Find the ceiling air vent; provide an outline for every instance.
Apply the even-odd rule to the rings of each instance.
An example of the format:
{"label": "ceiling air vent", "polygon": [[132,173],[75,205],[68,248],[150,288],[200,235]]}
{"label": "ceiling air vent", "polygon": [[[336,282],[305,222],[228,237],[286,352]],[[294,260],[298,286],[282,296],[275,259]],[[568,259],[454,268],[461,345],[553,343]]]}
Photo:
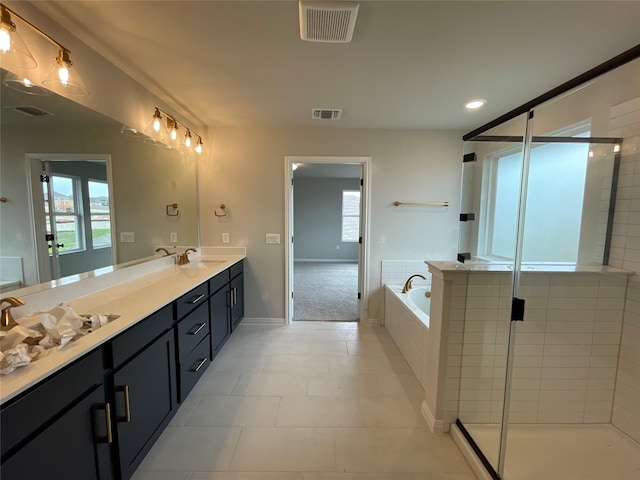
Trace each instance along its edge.
{"label": "ceiling air vent", "polygon": [[319,119],[340,120],[342,113],[342,109],[312,109],[312,119]]}
{"label": "ceiling air vent", "polygon": [[300,33],[302,40],[317,42],[340,43],[346,43],[351,41],[354,29],[359,6],[357,3],[345,2],[311,2],[299,1]]}
{"label": "ceiling air vent", "polygon": [[54,116],[54,114],[34,106],[6,106],[5,109],[13,111],[18,112],[25,115],[33,117]]}

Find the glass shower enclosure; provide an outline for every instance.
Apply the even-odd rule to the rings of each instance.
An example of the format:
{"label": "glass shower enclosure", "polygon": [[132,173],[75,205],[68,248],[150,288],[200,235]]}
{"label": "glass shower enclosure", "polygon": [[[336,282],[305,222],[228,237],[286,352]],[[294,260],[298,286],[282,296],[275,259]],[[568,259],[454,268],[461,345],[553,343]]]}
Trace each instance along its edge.
{"label": "glass shower enclosure", "polygon": [[637,479],[640,472],[640,220],[640,60],[636,58],[562,95],[543,102],[495,127],[465,136],[458,259],[468,270],[459,388],[457,424],[492,478],[510,480]]}

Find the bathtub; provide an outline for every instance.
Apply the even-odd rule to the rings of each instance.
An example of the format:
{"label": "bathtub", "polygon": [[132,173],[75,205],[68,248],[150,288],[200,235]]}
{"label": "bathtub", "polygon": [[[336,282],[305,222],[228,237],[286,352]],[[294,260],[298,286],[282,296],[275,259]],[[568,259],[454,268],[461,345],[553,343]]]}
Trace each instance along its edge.
{"label": "bathtub", "polygon": [[429,328],[430,296],[428,298],[426,294],[430,292],[430,287],[426,286],[418,286],[414,287],[407,293],[403,295],[401,286],[393,286],[387,285],[386,287],[387,291],[404,304],[404,305],[425,327]]}
{"label": "bathtub", "polygon": [[408,294],[401,294],[402,286],[395,286],[385,285],[385,318],[384,325],[412,370],[423,389],[427,389],[427,356],[429,336],[429,309],[430,299],[424,295],[430,288],[426,286],[416,286],[410,290]]}

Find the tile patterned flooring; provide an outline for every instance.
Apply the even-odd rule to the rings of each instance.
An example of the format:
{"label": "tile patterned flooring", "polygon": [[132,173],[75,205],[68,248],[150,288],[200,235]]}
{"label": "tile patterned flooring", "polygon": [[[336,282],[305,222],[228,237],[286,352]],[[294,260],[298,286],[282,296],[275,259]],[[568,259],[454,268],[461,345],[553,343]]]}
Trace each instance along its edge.
{"label": "tile patterned flooring", "polygon": [[476,480],[473,474],[449,435],[431,435],[419,411],[424,392],[384,327],[362,326],[356,323],[298,322],[290,326],[240,325],[176,414],[134,476],[132,480]]}

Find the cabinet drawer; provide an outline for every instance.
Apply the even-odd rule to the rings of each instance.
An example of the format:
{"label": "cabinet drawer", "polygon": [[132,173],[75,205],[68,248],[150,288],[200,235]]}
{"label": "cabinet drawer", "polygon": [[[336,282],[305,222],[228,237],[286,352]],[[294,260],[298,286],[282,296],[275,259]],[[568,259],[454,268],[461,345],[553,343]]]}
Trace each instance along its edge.
{"label": "cabinet drawer", "polygon": [[180,402],[184,400],[205,371],[209,364],[210,339],[208,335],[180,362]]}
{"label": "cabinet drawer", "polygon": [[217,292],[221,288],[222,288],[229,282],[230,278],[230,269],[226,269],[226,270],[220,273],[214,277],[209,280],[209,288],[210,296]]}
{"label": "cabinet drawer", "polygon": [[243,273],[243,266],[244,260],[240,260],[239,262],[233,265],[229,268],[230,272],[230,278],[232,279],[242,273]]}
{"label": "cabinet drawer", "polygon": [[208,296],[208,283],[204,281],[204,283],[193,289],[176,300],[176,319],[181,319],[187,314],[206,300]]}
{"label": "cabinet drawer", "polygon": [[112,348],[113,368],[116,368],[132,356],[140,351],[151,342],[173,326],[173,317],[172,306],[168,305],[148,317],[127,330],[112,340]]}
{"label": "cabinet drawer", "polygon": [[3,458],[7,452],[66,408],[84,393],[103,382],[103,366],[102,349],[97,349],[21,396],[1,411],[0,420],[1,450]]}
{"label": "cabinet drawer", "polygon": [[186,357],[209,333],[209,311],[207,301],[179,322],[177,328],[179,355],[181,359]]}

